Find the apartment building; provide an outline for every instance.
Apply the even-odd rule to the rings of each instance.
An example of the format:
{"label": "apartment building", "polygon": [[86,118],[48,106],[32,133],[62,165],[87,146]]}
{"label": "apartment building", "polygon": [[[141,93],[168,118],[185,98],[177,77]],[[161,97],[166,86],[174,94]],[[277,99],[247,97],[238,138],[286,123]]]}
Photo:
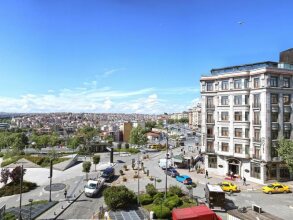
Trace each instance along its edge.
{"label": "apartment building", "polygon": [[292,118],[293,89],[293,48],[281,53],[279,63],[275,62],[263,62],[211,70],[211,75],[201,77],[202,113],[202,151],[205,155],[205,166],[211,173],[215,173],[219,175],[226,175],[231,172],[241,177],[245,176],[247,180],[262,183],[272,180],[288,180],[292,178],[286,165],[278,155],[276,149],[277,140],[283,137],[290,140],[293,136],[292,132],[293,116]]}
{"label": "apartment building", "polygon": [[188,111],[189,126],[191,129],[196,130],[200,129],[201,125],[201,107],[200,103]]}

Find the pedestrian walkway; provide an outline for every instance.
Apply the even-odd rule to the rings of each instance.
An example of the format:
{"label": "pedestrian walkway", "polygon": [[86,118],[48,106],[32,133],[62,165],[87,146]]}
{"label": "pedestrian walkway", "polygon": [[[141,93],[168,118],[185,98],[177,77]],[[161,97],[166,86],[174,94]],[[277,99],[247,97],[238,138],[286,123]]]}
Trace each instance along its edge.
{"label": "pedestrian walkway", "polygon": [[224,178],[227,178],[222,176],[211,174],[210,173],[208,178],[205,178],[205,174],[201,174],[196,172],[195,170],[191,170],[191,172],[188,171],[188,169],[177,169],[180,174],[182,174],[190,176],[193,180],[195,182],[197,182],[204,185],[207,183],[213,184],[217,184],[224,181],[227,181],[235,183],[240,189],[242,191],[253,191],[260,190],[263,185],[247,181],[246,180],[246,185],[243,185],[243,181],[241,179],[237,178],[233,180],[228,180]]}

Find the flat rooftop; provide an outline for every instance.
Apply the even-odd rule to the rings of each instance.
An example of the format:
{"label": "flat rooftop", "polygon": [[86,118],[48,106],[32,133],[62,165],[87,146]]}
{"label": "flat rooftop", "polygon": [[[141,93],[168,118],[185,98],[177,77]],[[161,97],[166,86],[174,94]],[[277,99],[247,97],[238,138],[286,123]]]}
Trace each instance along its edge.
{"label": "flat rooftop", "polygon": [[234,66],[232,66],[221,68],[213,69],[211,70],[211,74],[212,76],[224,74],[236,72],[243,71],[248,71],[261,68],[270,67],[278,67],[278,63],[277,62],[269,61],[263,61],[265,62],[260,62],[256,63],[246,64]]}

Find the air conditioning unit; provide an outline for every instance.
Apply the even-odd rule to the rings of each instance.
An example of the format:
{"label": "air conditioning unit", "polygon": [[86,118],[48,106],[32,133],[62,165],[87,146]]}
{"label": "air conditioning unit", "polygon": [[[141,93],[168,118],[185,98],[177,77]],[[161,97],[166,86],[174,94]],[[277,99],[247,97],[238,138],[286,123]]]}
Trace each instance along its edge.
{"label": "air conditioning unit", "polygon": [[262,213],[262,208],[261,207],[256,205],[252,205],[252,210],[258,213]]}

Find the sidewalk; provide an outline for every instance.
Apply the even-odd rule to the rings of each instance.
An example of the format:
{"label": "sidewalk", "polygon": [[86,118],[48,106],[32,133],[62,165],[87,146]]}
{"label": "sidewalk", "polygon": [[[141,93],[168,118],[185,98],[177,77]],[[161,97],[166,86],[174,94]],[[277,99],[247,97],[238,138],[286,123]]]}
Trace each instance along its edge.
{"label": "sidewalk", "polygon": [[191,177],[195,183],[196,182],[197,182],[204,185],[207,183],[213,184],[217,184],[223,181],[228,181],[234,183],[238,186],[241,191],[253,191],[260,190],[263,185],[247,181],[246,182],[246,186],[244,186],[242,181],[241,179],[229,180],[225,179],[225,177],[212,174],[207,178],[205,178],[205,174],[198,174],[195,170],[191,170],[189,173],[188,169],[178,169],[177,167],[177,171],[181,174],[187,175]]}

